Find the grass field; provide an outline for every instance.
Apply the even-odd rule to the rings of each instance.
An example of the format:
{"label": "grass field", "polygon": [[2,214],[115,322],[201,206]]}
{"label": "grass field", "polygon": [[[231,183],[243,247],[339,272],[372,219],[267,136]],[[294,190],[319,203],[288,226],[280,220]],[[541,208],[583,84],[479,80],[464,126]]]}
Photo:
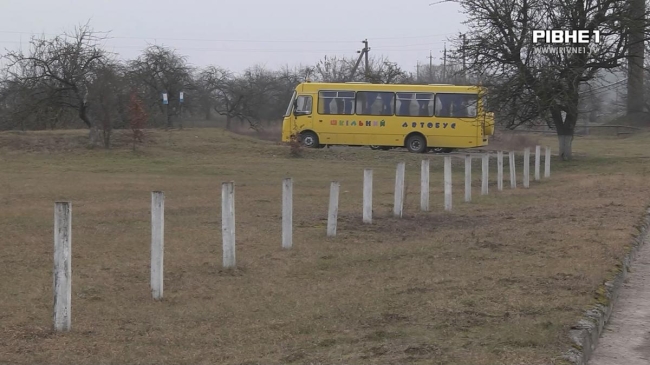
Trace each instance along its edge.
{"label": "grass field", "polygon": [[[504,192],[496,190],[496,159],[492,159],[490,195],[480,196],[480,160],[474,161],[473,203],[463,203],[463,159],[454,159],[454,211],[443,212],[442,156],[431,154],[431,213],[419,212],[419,166],[423,155],[356,148],[309,150],[300,158],[289,157],[288,147],[214,129],[200,129],[169,132],[150,132],[147,145],[134,152],[123,142],[110,151],[84,148],[86,132],[0,133],[0,363],[35,364],[445,364],[551,364],[570,347],[568,332],[587,308],[600,300],[595,293],[621,257],[650,198],[649,134],[620,138],[580,138],[575,141],[575,162],[553,160],[551,179],[536,182],[531,178],[531,189],[521,188],[522,162],[518,160],[518,189],[509,189],[507,159]],[[52,333],[53,202],[72,200],[73,304],[71,333]],[[154,303],[149,292],[150,191],[165,190],[165,300]],[[221,181],[236,181],[237,270],[221,270]],[[294,249],[281,250],[281,182],[283,177],[294,177]],[[391,218],[395,170],[398,161],[407,163],[407,193],[404,219]],[[329,182],[341,181],[338,237],[325,237]],[[361,225],[363,168],[374,168],[374,225]],[[556,149],[556,138],[540,140]]]}

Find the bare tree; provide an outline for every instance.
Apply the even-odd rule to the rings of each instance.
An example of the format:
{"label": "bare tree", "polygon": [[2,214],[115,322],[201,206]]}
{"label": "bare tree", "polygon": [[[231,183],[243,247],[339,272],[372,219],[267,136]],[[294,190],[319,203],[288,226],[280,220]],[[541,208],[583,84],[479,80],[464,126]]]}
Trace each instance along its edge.
{"label": "bare tree", "polygon": [[107,62],[97,69],[93,80],[89,87],[89,98],[92,102],[90,112],[94,119],[99,121],[99,125],[102,134],[104,147],[108,149],[111,147],[111,136],[117,122],[121,122],[118,127],[125,127],[125,102],[128,95],[128,86],[125,82],[125,70],[120,64]]}
{"label": "bare tree", "polygon": [[202,95],[201,97],[207,108],[207,113],[213,110],[218,114],[226,117],[226,128],[230,130],[232,119],[240,116],[241,105],[245,95],[243,86],[241,84],[230,71],[214,66],[209,66],[200,72],[197,78],[197,86]]}
{"label": "bare tree", "polygon": [[[501,122],[512,129],[521,124],[543,121],[557,130],[560,157],[567,160],[572,158],[572,143],[578,112],[580,85],[591,81],[602,71],[616,69],[626,57],[629,44],[625,42],[626,11],[624,2],[617,0],[581,0],[568,2],[563,0],[450,0],[460,4],[468,15],[469,31],[464,42],[458,40],[452,41],[466,58],[468,70],[491,87],[491,104]],[[590,53],[536,53],[532,40],[532,29],[577,29],[600,30],[600,44],[590,44]]]}
{"label": "bare tree", "polygon": [[278,84],[277,79],[277,74],[258,65],[256,65],[246,70],[239,78],[239,84],[245,96],[241,101],[241,106],[239,118],[243,121],[247,121],[253,129],[259,128],[261,121],[271,118],[279,118],[282,114],[282,110],[285,106],[283,102],[280,102],[280,97],[284,94]]}
{"label": "bare tree", "polygon": [[[621,66],[621,73],[627,75],[627,88],[621,88],[620,86],[616,89],[617,93],[617,102],[615,101],[613,106],[619,115],[622,109],[625,109],[627,116],[626,120],[640,127],[646,127],[650,126],[650,122],[647,117],[638,112],[639,108],[636,104],[639,100],[630,101],[628,97],[629,90],[636,88],[641,84],[644,92],[636,94],[636,98],[642,97],[642,105],[639,110],[650,111],[650,60],[645,57],[642,70],[641,68],[643,81],[639,83],[637,79],[631,86],[628,78],[632,77],[637,78],[638,69],[632,72],[629,67],[634,62],[629,62]],[[650,54],[650,42],[646,42],[644,46],[644,54]],[[631,103],[633,107],[630,109]],[[634,59],[634,56],[629,57]]]}
{"label": "bare tree", "polygon": [[[146,101],[150,110],[158,106],[160,112],[165,118],[167,128],[173,128],[173,119],[180,114],[180,104],[179,99],[181,91],[192,88],[192,70],[188,65],[185,57],[180,55],[174,50],[160,46],[155,45],[147,48],[142,55],[130,63],[131,75],[143,86],[146,91],[147,97]],[[163,107],[162,100],[162,94],[167,92],[169,105]]]}
{"label": "bare tree", "polygon": [[0,92],[0,109],[2,114],[2,118],[0,128],[6,130],[17,128],[17,127],[24,131],[28,129],[46,129],[55,126],[57,121],[49,122],[49,118],[42,118],[42,114],[47,110],[53,109],[47,99],[43,99],[42,95],[47,95],[39,91],[39,86],[36,82],[29,80],[24,80],[23,77],[34,70],[23,64],[20,70],[11,75],[4,76],[2,80]]}
{"label": "bare tree", "polygon": [[345,82],[349,76],[356,61],[352,59],[325,56],[325,57],[314,66],[312,74],[314,81],[327,82]]}
{"label": "bare tree", "polygon": [[95,143],[97,127],[89,114],[88,88],[96,70],[105,62],[106,54],[99,46],[100,37],[87,24],[77,28],[73,34],[66,34],[49,39],[43,38],[32,38],[30,51],[26,55],[21,51],[9,52],[5,57],[9,60],[8,72],[12,79],[36,91],[35,96],[52,106],[76,110],[79,119],[91,130],[90,136],[91,144]]}
{"label": "bare tree", "polygon": [[391,61],[387,58],[383,57],[377,58],[371,57],[369,61],[369,66],[368,75],[364,75],[368,82],[385,84],[406,83],[413,82],[407,73],[396,63]]}

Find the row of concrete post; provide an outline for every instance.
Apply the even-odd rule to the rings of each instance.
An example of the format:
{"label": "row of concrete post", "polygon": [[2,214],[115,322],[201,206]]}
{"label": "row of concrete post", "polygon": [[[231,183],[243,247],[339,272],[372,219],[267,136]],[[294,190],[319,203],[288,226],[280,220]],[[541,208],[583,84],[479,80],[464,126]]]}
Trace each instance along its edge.
{"label": "row of concrete post", "polygon": [[[72,215],[70,202],[55,202],[54,234],[54,328],[58,331],[68,331],[71,326],[71,227]],[[164,225],[164,192],[154,190],[151,194],[151,291],[154,299],[159,300],[163,297]],[[235,222],[235,189],[234,182],[223,182],[222,187],[222,232],[223,268],[232,268],[236,267]],[[289,249],[293,246],[293,178],[285,178],[282,183],[282,248]],[[340,183],[334,180],[330,185],[330,195],[326,233],[329,238],[337,235],[337,228]],[[362,222],[368,224],[372,224],[373,202],[373,169],[365,169],[363,177],[363,199]],[[397,164],[393,213],[395,217],[402,218],[405,198],[405,163],[401,162]],[[452,211],[452,155],[444,156],[444,210]],[[429,179],[430,173],[429,160],[423,160],[421,166],[421,189],[420,210],[429,212]],[[471,202],[471,165],[472,155],[465,155],[465,202]],[[489,154],[482,154],[482,172],[481,195],[488,195]],[[524,150],[523,186],[529,188],[530,148]],[[500,192],[503,188],[503,152],[499,151],[497,155],[497,188]],[[509,152],[509,160],[511,188],[516,189],[515,152]],[[535,157],[535,180],[540,180],[541,147],[537,145]],[[550,148],[546,147],[544,177],[550,177]]]}

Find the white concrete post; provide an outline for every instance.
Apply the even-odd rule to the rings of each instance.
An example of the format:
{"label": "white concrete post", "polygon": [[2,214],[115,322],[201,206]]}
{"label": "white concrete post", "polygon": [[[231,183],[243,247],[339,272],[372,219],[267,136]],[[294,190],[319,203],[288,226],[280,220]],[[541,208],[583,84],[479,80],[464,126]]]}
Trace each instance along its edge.
{"label": "white concrete post", "polygon": [[445,211],[452,211],[452,165],[451,156],[444,156],[444,185],[445,207]]}
{"label": "white concrete post", "polygon": [[164,192],[160,191],[153,191],[151,195],[152,196],[151,209],[152,232],[151,251],[151,288],[153,299],[158,300],[163,299],[163,294],[164,268],[163,264],[164,260]]}
{"label": "white concrete post", "polygon": [[283,193],[282,216],[282,248],[288,249],[292,247],[292,193],[293,189],[292,178],[285,178],[283,181]]}
{"label": "white concrete post", "polygon": [[510,150],[509,155],[509,167],[510,177],[511,189],[515,189],[517,185],[516,180],[516,167],[515,152]]}
{"label": "white concrete post", "polygon": [[465,156],[465,202],[471,202],[472,191],[471,182],[471,178],[472,174],[471,173],[472,163],[471,159],[473,158],[469,154]]}
{"label": "white concrete post", "polygon": [[524,156],[523,181],[524,188],[528,188],[529,187],[530,175],[530,148],[525,148],[524,152]]}
{"label": "white concrete post", "polygon": [[397,165],[395,186],[394,209],[394,216],[401,218],[403,214],[404,194],[405,184],[404,186],[405,174],[405,162],[401,162]]}
{"label": "white concrete post", "polygon": [[372,222],[372,212],[373,182],[373,169],[364,169],[363,194],[363,222],[371,224]]}
{"label": "white concrete post", "polygon": [[234,182],[224,182],[222,185],[222,219],[223,261],[223,268],[234,268],[236,264],[235,237],[235,215]]}
{"label": "white concrete post", "polygon": [[422,160],[421,169],[421,211],[429,211],[429,201],[430,201],[429,197],[430,173],[429,174],[430,168],[430,160]]}
{"label": "white concrete post", "polygon": [[54,227],[54,255],[53,286],[54,298],[53,313],[54,331],[69,331],[71,328],[71,225],[71,202],[55,202]]}
{"label": "white concrete post", "polygon": [[550,147],[547,146],[545,150],[545,172],[544,176],[545,178],[549,178],[550,177],[551,157],[551,151]]}
{"label": "white concrete post", "polygon": [[330,193],[329,210],[328,214],[327,235],[329,237],[336,236],[337,224],[338,213],[339,191],[340,182],[335,182],[331,182]]}
{"label": "white concrete post", "polygon": [[489,153],[487,153],[482,156],[482,184],[481,195],[486,195],[488,194],[489,172]]}
{"label": "white concrete post", "polygon": [[537,145],[535,149],[535,168],[534,177],[535,181],[539,181],[540,179],[540,174],[541,154],[541,146]]}
{"label": "white concrete post", "polygon": [[503,174],[504,170],[503,155],[503,151],[498,151],[497,154],[497,167],[498,173],[497,180],[498,190],[501,191],[503,190]]}

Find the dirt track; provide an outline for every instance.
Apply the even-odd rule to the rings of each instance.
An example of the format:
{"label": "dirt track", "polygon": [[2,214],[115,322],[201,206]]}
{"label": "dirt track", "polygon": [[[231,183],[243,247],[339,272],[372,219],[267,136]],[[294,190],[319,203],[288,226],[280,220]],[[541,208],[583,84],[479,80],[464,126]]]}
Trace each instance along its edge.
{"label": "dirt track", "polygon": [[606,327],[592,358],[588,365],[646,365],[650,363],[650,244],[646,243],[639,252],[636,261],[632,265],[632,271],[621,290],[619,300],[616,304],[609,323]]}

